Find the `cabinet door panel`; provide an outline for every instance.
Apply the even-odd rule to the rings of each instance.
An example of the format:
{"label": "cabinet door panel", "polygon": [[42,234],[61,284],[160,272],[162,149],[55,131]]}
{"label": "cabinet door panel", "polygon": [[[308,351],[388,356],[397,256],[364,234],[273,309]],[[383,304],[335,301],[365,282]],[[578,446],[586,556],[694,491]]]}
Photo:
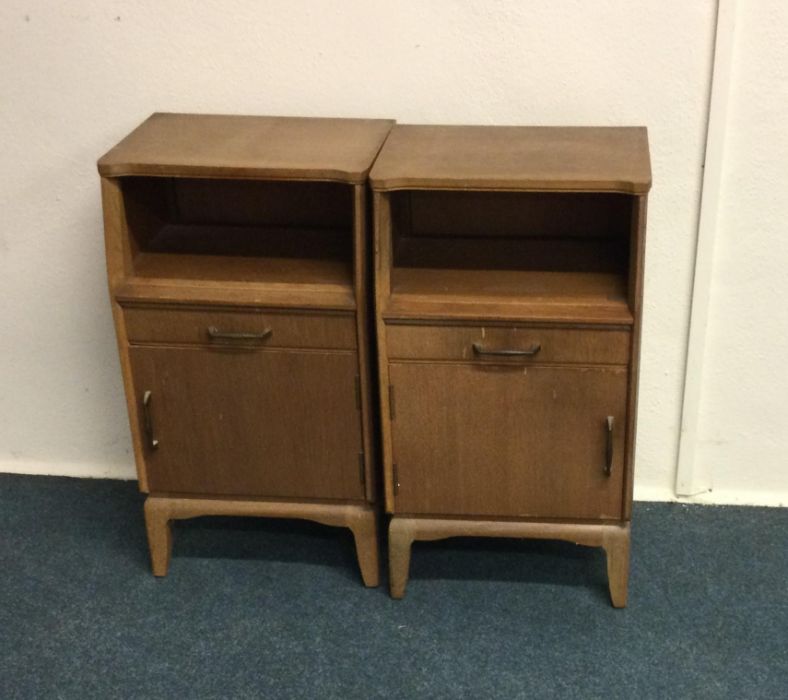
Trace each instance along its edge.
{"label": "cabinet door panel", "polygon": [[[392,422],[393,460],[397,467],[399,485],[395,499],[396,513],[408,513],[568,518],[620,518],[622,513],[627,375],[625,368],[520,367],[451,363],[391,363],[390,380],[395,391],[395,414]],[[611,474],[606,476],[608,415],[613,417]]]}
{"label": "cabinet door panel", "polygon": [[[363,495],[358,456],[362,449],[360,419],[355,397],[356,353],[295,351],[260,351],[227,349],[131,347],[130,354],[136,396],[140,404],[141,425],[149,487],[154,492],[306,498],[362,499]],[[151,449],[144,418],[146,409],[157,446]],[[147,391],[151,395],[147,409],[141,405]]]}

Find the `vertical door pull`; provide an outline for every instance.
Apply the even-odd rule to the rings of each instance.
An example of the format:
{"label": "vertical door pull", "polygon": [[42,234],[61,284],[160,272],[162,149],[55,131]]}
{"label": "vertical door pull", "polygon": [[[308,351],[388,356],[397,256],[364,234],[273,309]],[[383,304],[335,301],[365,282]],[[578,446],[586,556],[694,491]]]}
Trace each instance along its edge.
{"label": "vertical door pull", "polygon": [[606,453],[605,474],[609,477],[612,472],[614,448],[613,447],[613,434],[614,420],[613,416],[608,416],[606,420]]}
{"label": "vertical door pull", "polygon": [[154,450],[158,447],[159,441],[154,436],[151,412],[150,411],[150,405],[152,396],[152,392],[149,390],[145,390],[143,397],[143,420],[145,436],[149,449]]}

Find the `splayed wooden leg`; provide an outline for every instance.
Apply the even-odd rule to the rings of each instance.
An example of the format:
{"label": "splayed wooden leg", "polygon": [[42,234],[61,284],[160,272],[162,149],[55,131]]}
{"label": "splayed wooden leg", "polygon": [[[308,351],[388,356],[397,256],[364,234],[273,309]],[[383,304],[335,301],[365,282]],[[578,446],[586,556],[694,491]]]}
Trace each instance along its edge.
{"label": "splayed wooden leg", "polygon": [[379,546],[377,532],[377,516],[374,510],[370,509],[369,511],[361,513],[353,519],[349,525],[354,537],[357,557],[364,585],[368,587],[375,587],[379,585]]}
{"label": "splayed wooden leg", "polygon": [[152,568],[154,576],[162,577],[167,575],[172,551],[172,533],[169,507],[165,500],[154,497],[147,497],[144,508],[145,518]]}
{"label": "splayed wooden leg", "polygon": [[608,578],[611,600],[614,607],[623,609],[627,604],[630,551],[630,527],[627,525],[606,530],[603,539],[603,546],[606,553]]}
{"label": "splayed wooden leg", "polygon": [[394,516],[391,521],[389,529],[389,561],[390,583],[390,594],[392,598],[399,599],[403,598],[408,580],[413,536],[410,524]]}

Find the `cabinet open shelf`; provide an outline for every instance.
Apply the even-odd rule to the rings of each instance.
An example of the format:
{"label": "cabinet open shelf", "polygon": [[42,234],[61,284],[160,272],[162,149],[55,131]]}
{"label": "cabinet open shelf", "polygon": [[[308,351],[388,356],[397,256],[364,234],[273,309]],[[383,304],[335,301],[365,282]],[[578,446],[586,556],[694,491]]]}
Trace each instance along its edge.
{"label": "cabinet open shelf", "polygon": [[594,323],[633,324],[633,316],[628,301],[632,197],[608,193],[572,193],[403,190],[391,194],[392,256],[389,296],[383,301],[385,318],[491,318]]}
{"label": "cabinet open shelf", "polygon": [[122,180],[129,233],[133,246],[132,273],[120,293],[123,298],[158,298],[171,301],[199,301],[209,288],[211,300],[218,303],[266,303],[344,309],[355,309],[353,269],[353,207],[351,187],[340,183],[226,180],[216,179],[132,177]]}
{"label": "cabinet open shelf", "polygon": [[251,257],[262,257],[300,259],[321,259],[350,260],[352,250],[349,230],[312,228],[246,226],[211,224],[165,224],[146,245],[146,250],[157,253]]}
{"label": "cabinet open shelf", "polygon": [[[140,253],[135,259],[135,275],[119,290],[119,298],[125,300],[150,298],[165,301],[201,302],[308,306],[351,310],[355,308],[351,265],[346,261],[201,255],[176,255],[156,253]],[[206,300],[206,290],[211,290]]]}
{"label": "cabinet open shelf", "polygon": [[383,312],[386,319],[430,317],[482,319],[489,318],[559,321],[578,320],[589,323],[631,324],[634,320],[627,303],[625,278],[615,273],[596,273],[510,270],[469,270],[422,268],[393,268],[391,279],[391,294]]}

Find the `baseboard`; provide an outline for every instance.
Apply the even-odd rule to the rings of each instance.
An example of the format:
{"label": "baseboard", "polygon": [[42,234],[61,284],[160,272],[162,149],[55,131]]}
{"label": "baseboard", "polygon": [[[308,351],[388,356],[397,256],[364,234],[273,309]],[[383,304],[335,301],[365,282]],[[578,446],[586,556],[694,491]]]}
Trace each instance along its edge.
{"label": "baseboard", "polygon": [[136,480],[137,476],[134,464],[99,464],[80,462],[75,463],[65,462],[54,462],[23,460],[0,460],[0,473],[8,473],[34,475],[63,476],[81,478],[111,479],[120,480]]}
{"label": "baseboard", "polygon": [[788,491],[771,491],[716,489],[688,497],[678,497],[670,487],[639,486],[635,484],[634,497],[636,501],[667,502],[673,502],[704,505],[730,505],[780,507],[788,507]]}
{"label": "baseboard", "polygon": [[[788,491],[728,490],[724,489],[714,490],[690,497],[677,497],[671,487],[636,485],[634,492],[635,501],[669,502],[706,505],[729,505],[783,507],[788,506]],[[20,460],[0,460],[0,473],[8,473],[36,475],[65,476],[69,477],[126,480],[137,480],[134,464],[103,464],[55,462]]]}

